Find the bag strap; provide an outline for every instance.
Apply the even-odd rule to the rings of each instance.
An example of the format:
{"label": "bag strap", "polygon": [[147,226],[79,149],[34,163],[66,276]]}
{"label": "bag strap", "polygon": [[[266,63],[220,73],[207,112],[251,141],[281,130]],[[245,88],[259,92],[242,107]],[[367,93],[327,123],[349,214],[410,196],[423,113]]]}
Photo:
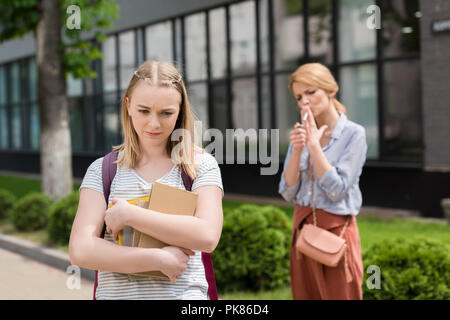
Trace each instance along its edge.
{"label": "bag strap", "polygon": [[[317,226],[317,222],[316,211],[314,196],[314,178],[312,164],[312,160],[310,160],[309,163],[309,172],[311,195],[311,199],[313,214],[314,226]],[[348,263],[347,249],[345,249],[344,254],[344,264],[346,279],[347,283],[350,283],[353,279],[352,275],[349,268]],[[339,236],[341,238],[342,238],[348,226],[349,222],[351,218],[351,215],[348,215],[344,226]]]}
{"label": "bag strap", "polygon": [[[317,226],[317,222],[316,209],[314,195],[314,178],[312,164],[312,160],[310,160],[309,163],[309,172],[310,184],[311,196],[311,200],[313,215],[313,220],[314,226]],[[342,238],[348,226],[351,217],[352,216],[348,215],[344,226],[339,236],[341,238]]]}
{"label": "bag strap", "polygon": [[[110,193],[111,185],[116,173],[117,169],[117,164],[113,163],[118,159],[118,151],[114,151],[107,154],[104,158],[102,164],[102,175],[103,191],[105,199],[106,207],[108,209],[108,201]],[[101,237],[103,238],[106,229],[106,225],[104,224]]]}
{"label": "bag strap", "polygon": [[[202,252],[202,260],[205,270],[205,274],[208,284],[208,293],[211,300],[218,300],[217,288],[216,287],[215,276],[213,267],[211,254],[206,252]],[[183,181],[185,187],[187,191],[192,191],[193,180],[186,172],[181,165],[181,174]]]}
{"label": "bag strap", "polygon": [[[106,208],[107,210],[108,206],[108,201],[110,192],[111,184],[115,176],[117,168],[117,164],[113,163],[118,159],[118,151],[113,151],[104,156],[102,163],[102,176],[103,192],[105,200]],[[98,270],[95,270],[95,275],[93,295],[93,300],[96,300],[96,291],[98,284]],[[104,238],[105,233],[106,229],[106,225],[104,223],[101,234],[101,238]]]}

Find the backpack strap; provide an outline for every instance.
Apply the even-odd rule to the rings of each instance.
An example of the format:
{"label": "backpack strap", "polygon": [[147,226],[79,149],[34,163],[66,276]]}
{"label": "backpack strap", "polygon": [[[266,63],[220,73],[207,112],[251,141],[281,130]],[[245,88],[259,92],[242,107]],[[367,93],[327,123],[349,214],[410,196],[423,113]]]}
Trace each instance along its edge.
{"label": "backpack strap", "polygon": [[[117,168],[117,164],[113,163],[117,160],[118,155],[118,151],[114,151],[107,154],[104,158],[102,164],[102,173],[103,191],[105,199],[106,207],[107,209],[108,205],[108,201],[110,193],[111,184],[115,176]],[[204,265],[206,278],[208,283],[208,293],[211,300],[217,300],[218,298],[216,285],[214,272],[212,262],[212,258],[210,253],[202,252],[202,261]],[[193,181],[190,177],[185,171],[183,167],[181,167],[181,174],[184,185],[187,192],[192,190]],[[96,270],[95,273],[93,300],[96,300],[96,289],[98,285],[98,270]],[[104,225],[101,235],[101,238],[103,238],[106,230],[106,225]]]}
{"label": "backpack strap", "polygon": [[[206,252],[202,252],[202,261],[205,269],[205,273],[208,284],[208,293],[211,300],[218,300],[218,296],[217,291],[213,267],[211,254]],[[193,181],[190,177],[185,171],[182,166],[181,173],[184,185],[187,191],[192,191],[192,187]]]}
{"label": "backpack strap", "polygon": [[[116,173],[117,167],[116,161],[118,157],[118,151],[113,151],[104,156],[102,163],[102,179],[104,198],[105,196],[106,210],[108,207],[108,200],[109,198],[111,185]],[[98,284],[98,270],[96,270],[95,273],[94,289],[93,294],[93,300],[96,300],[96,291]],[[101,238],[104,238],[105,233],[106,229],[106,225],[104,223],[101,234]]]}

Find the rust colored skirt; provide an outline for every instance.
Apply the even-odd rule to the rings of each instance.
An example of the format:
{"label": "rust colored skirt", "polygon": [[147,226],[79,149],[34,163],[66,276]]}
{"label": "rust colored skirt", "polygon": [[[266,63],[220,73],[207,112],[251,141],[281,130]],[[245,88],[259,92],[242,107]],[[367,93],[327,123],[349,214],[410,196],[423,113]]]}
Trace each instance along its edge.
{"label": "rust colored skirt", "polygon": [[[348,265],[352,280],[348,283],[346,276],[344,260],[343,257],[336,267],[328,267],[300,253],[296,252],[295,247],[296,239],[303,224],[313,224],[313,218],[312,209],[308,207],[303,207],[296,205],[294,212],[294,219],[290,255],[290,265],[291,287],[294,300],[362,300],[362,290],[363,268],[359,234],[355,217],[352,216],[346,231],[342,237],[346,240]],[[339,235],[345,223],[347,216],[333,214],[316,208],[317,224],[318,226],[335,234]]]}

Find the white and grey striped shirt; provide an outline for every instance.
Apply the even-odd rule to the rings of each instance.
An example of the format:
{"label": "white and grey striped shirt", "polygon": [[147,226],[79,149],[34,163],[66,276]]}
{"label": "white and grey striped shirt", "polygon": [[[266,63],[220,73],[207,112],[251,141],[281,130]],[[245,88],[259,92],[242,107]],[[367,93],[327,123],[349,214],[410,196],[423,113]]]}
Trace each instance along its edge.
{"label": "white and grey striped shirt", "polygon": [[[187,268],[173,285],[169,280],[135,277],[130,282],[126,275],[111,272],[99,271],[98,276],[98,285],[96,293],[96,299],[184,299],[208,299],[208,285],[206,279],[200,251],[194,250],[195,255],[190,257]],[[148,183],[132,169],[125,169],[117,166],[116,174],[112,182],[109,200],[114,197],[129,200],[148,196],[153,183]],[[201,186],[212,185],[218,186],[223,190],[221,175],[216,159],[212,155],[205,153],[196,155],[195,160],[198,165],[197,176],[192,185],[192,191]],[[90,188],[103,194],[102,175],[102,157],[95,160],[88,168],[80,188]],[[185,190],[179,166],[174,165],[171,170],[157,181],[158,182]],[[115,242],[110,234],[106,233],[104,238],[111,242]]]}

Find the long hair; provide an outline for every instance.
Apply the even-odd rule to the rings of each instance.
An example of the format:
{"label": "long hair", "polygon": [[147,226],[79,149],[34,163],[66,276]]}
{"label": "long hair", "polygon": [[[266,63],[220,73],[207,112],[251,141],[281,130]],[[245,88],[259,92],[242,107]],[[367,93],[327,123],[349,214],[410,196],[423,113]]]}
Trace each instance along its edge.
{"label": "long hair", "polygon": [[[142,156],[139,144],[139,139],[127,110],[126,98],[130,99],[134,89],[140,81],[145,81],[151,85],[173,88],[180,93],[181,97],[180,109],[174,130],[179,129],[183,129],[186,134],[182,136],[180,142],[168,140],[166,147],[167,153],[172,156],[172,161],[182,167],[191,178],[195,180],[196,174],[195,153],[202,153],[205,151],[197,145],[197,134],[194,129],[194,122],[196,118],[191,109],[184,82],[176,67],[167,62],[146,61],[135,71],[125,92],[121,105],[121,113],[122,131],[124,139],[123,143],[117,146],[113,146],[113,151],[123,151],[117,162],[118,165],[126,168],[134,168]],[[179,142],[179,153],[172,151]],[[154,72],[157,72],[157,83],[155,83]]]}
{"label": "long hair", "polygon": [[[319,63],[309,63],[301,66],[293,73],[291,75],[289,81],[289,89],[293,94],[293,84],[296,82],[300,82],[306,85],[313,86],[323,90],[328,94],[333,93],[338,93],[339,87],[335,79],[329,69],[325,66]],[[343,112],[345,115],[347,112],[345,106],[341,103],[335,98],[333,98],[333,102],[336,110]]]}

